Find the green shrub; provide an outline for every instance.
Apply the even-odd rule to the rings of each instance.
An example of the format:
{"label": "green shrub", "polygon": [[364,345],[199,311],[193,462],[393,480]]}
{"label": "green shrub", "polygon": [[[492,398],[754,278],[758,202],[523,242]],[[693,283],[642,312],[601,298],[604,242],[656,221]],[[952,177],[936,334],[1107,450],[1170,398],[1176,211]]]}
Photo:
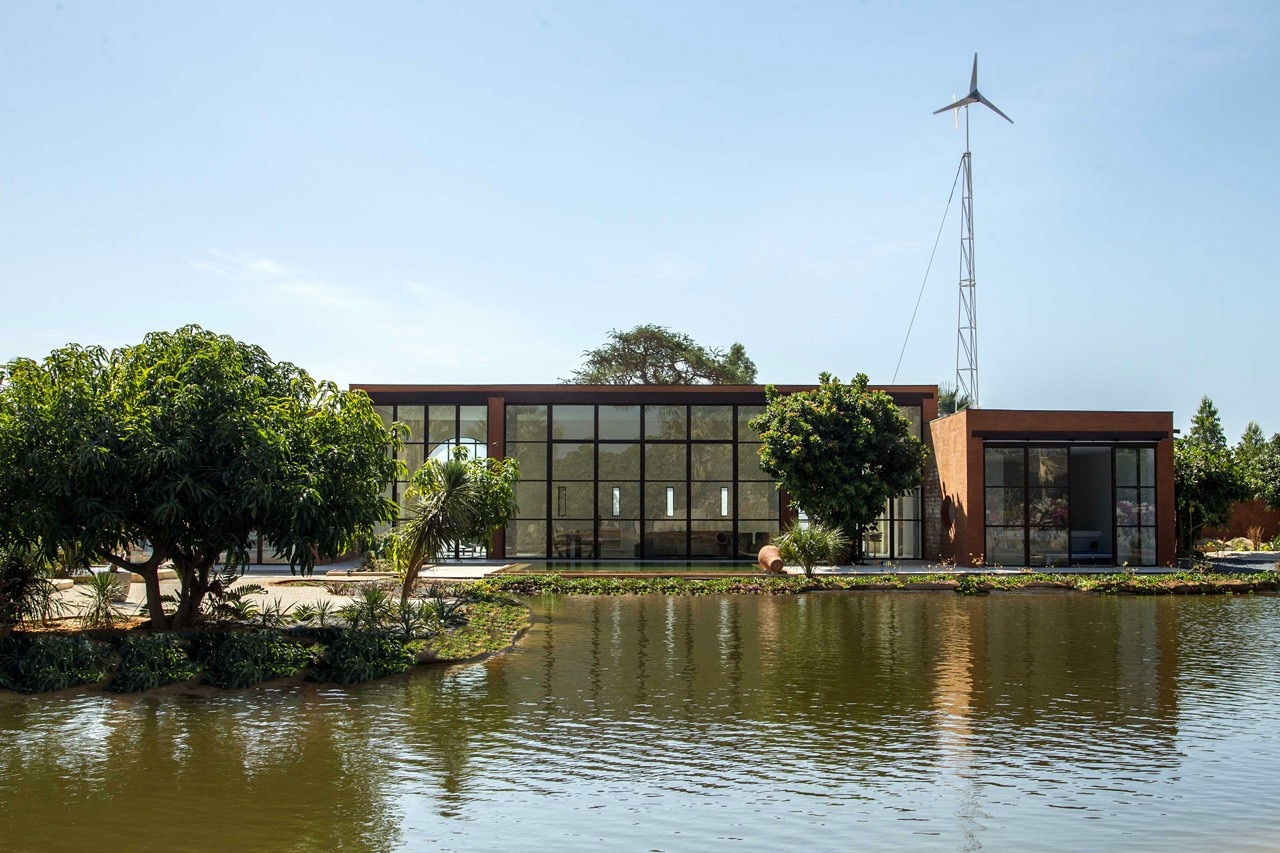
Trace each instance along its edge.
{"label": "green shrub", "polygon": [[196,634],[192,639],[193,657],[204,672],[204,680],[215,686],[234,689],[246,687],[265,681],[293,675],[312,661],[312,653],[310,649],[286,638],[277,632],[265,630],[256,631]]}
{"label": "green shrub", "polygon": [[99,681],[105,676],[107,665],[107,650],[84,636],[23,636],[13,636],[0,642],[0,686],[26,693],[49,692]]}
{"label": "green shrub", "polygon": [[785,562],[800,565],[806,576],[812,576],[815,565],[831,563],[839,559],[848,550],[850,542],[847,536],[838,528],[812,521],[806,526],[794,525],[774,539],[774,544],[778,547],[780,555]]}
{"label": "green shrub", "polygon": [[57,590],[48,577],[49,565],[44,559],[33,553],[15,548],[2,548],[0,552],[0,625],[17,625],[37,621],[44,622],[64,614],[66,607],[56,594]]}
{"label": "green shrub", "polygon": [[181,642],[173,635],[158,634],[149,636],[128,637],[122,643],[119,650],[119,662],[114,676],[108,688],[115,692],[134,692],[186,681],[195,675],[196,669]]}
{"label": "green shrub", "polygon": [[99,572],[90,574],[84,583],[80,585],[81,603],[77,614],[84,628],[110,628],[125,618],[123,607],[116,600],[120,594],[121,584],[129,584],[129,575],[118,572]]}
{"label": "green shrub", "polygon": [[382,629],[394,623],[397,617],[396,610],[391,596],[384,585],[373,583],[359,584],[359,589],[353,593],[354,599],[352,603],[341,608],[337,613],[353,631],[370,631]]}
{"label": "green shrub", "polygon": [[402,640],[382,632],[349,630],[339,635],[328,647],[312,674],[314,680],[336,682],[340,684],[354,684],[405,671],[415,663],[415,657]]}

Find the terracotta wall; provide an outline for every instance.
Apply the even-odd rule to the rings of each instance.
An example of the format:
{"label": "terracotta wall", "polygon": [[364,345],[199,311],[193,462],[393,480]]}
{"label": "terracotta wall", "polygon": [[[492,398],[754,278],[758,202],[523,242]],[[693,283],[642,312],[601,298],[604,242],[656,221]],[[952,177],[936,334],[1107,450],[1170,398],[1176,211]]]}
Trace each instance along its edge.
{"label": "terracotta wall", "polygon": [[[933,526],[940,530],[938,558],[959,565],[967,565],[969,561],[969,541],[983,542],[981,480],[981,442],[978,442],[978,476],[976,493],[970,482],[970,439],[967,412],[963,411],[934,421],[929,424],[941,499],[936,516],[926,516],[925,522],[926,528]],[[971,516],[975,512],[978,529],[974,535]]]}
{"label": "terracotta wall", "polygon": [[1157,486],[1157,565],[1172,566],[1175,556],[1172,412],[1067,412],[982,409],[966,410],[930,423],[942,496],[942,556],[962,566],[981,563],[985,548],[983,441],[988,440],[1039,442],[1092,441],[1101,442],[1150,441],[1156,444]]}
{"label": "terracotta wall", "polygon": [[1270,541],[1280,534],[1280,510],[1269,510],[1262,501],[1254,499],[1249,501],[1239,502],[1233,505],[1226,527],[1205,529],[1201,535],[1205,538],[1226,539],[1247,536],[1250,528],[1257,526],[1263,528],[1263,541]]}

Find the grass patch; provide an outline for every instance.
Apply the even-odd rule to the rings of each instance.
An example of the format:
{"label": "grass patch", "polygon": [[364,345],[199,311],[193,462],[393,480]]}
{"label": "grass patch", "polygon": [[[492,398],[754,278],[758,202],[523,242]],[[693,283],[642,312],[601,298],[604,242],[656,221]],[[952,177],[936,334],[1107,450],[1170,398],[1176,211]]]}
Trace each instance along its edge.
{"label": "grass patch", "polygon": [[529,611],[522,604],[491,600],[470,602],[466,606],[466,623],[448,632],[433,637],[424,644],[438,661],[463,660],[503,650],[511,645],[514,636],[529,624]]}

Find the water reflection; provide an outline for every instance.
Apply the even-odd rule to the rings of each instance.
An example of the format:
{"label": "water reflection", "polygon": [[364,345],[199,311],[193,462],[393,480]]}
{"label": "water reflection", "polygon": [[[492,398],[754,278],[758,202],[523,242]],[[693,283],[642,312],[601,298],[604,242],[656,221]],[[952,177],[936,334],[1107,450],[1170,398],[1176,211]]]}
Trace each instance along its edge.
{"label": "water reflection", "polygon": [[608,843],[628,848],[691,849],[742,838],[752,846],[999,848],[1080,845],[1199,847],[1267,839],[1280,827],[1264,796],[1221,796],[1224,791],[1271,791],[1278,781],[1274,659],[1280,651],[1280,598],[1154,599],[1027,595],[968,598],[953,595],[872,593],[771,597],[536,598],[537,623],[517,651],[476,666],[426,671],[355,689],[304,687],[199,697],[20,699],[0,702],[0,825],[13,849],[71,849],[88,837],[117,835],[139,849],[230,847],[289,849],[486,848],[511,845],[585,849]]}

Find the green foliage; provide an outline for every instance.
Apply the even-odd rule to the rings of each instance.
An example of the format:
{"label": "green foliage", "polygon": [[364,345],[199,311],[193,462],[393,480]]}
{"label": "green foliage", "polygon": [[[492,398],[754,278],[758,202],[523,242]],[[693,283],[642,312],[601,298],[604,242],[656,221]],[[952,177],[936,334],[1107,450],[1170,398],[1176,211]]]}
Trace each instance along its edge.
{"label": "green foliage", "polygon": [[171,634],[162,633],[145,636],[131,636],[124,639],[119,648],[119,662],[108,689],[120,693],[141,691],[190,680],[196,674],[196,667],[188,656],[185,647],[177,637]]}
{"label": "green foliage", "polygon": [[444,629],[455,627],[463,624],[467,621],[466,600],[462,598],[446,598],[442,596],[437,596],[423,602],[423,609],[429,623]]}
{"label": "green foliage", "polygon": [[26,693],[55,691],[99,681],[105,676],[108,656],[106,649],[83,635],[74,636],[38,635],[15,635],[0,642],[0,686]]}
{"label": "green foliage", "polygon": [[0,547],[0,626],[20,625],[35,622],[46,622],[63,614],[66,608],[57,595],[57,589],[47,576],[48,565],[37,552],[14,546]]}
{"label": "green foliage", "polygon": [[1271,509],[1280,509],[1280,434],[1274,434],[1269,441],[1264,442],[1260,441],[1261,431],[1252,423],[1236,449],[1236,456],[1250,495],[1261,500]]}
{"label": "green foliage", "polygon": [[240,571],[232,566],[225,566],[221,571],[215,572],[207,586],[200,613],[206,620],[214,622],[248,623],[259,619],[263,611],[257,603],[249,599],[249,596],[265,595],[267,589],[258,583],[237,583],[241,576]]}
{"label": "green foliage", "polygon": [[420,566],[454,544],[481,541],[506,524],[516,511],[515,486],[519,478],[517,460],[468,459],[464,448],[458,448],[447,461],[428,460],[411,478],[405,497],[405,513],[409,516],[394,532],[392,552],[397,570],[403,577],[401,601],[408,602]]}
{"label": "green foliage", "polygon": [[742,344],[736,342],[726,351],[697,344],[690,336],[652,324],[640,325],[629,331],[610,330],[609,342],[598,348],[584,351],[584,366],[574,372],[570,382],[577,384],[647,385],[728,384],[754,384],[757,374],[755,365],[747,355]]}
{"label": "green foliage", "polygon": [[1265,458],[1269,450],[1269,445],[1261,428],[1256,422],[1250,420],[1234,451],[1235,459],[1249,493],[1256,496],[1263,490],[1263,468]]}
{"label": "green foliage", "polygon": [[960,391],[956,386],[946,383],[941,383],[938,387],[938,407],[939,417],[951,414],[970,408],[972,404],[971,396]]}
{"label": "green foliage", "polygon": [[886,501],[918,485],[928,453],[920,440],[912,434],[911,422],[900,413],[889,394],[870,390],[866,374],[858,374],[851,384],[843,384],[828,373],[822,373],[817,389],[784,395],[771,385],[766,387],[766,410],[750,424],[760,432],[763,443],[760,453],[762,470],[774,477],[811,519],[841,529],[853,545],[855,559],[861,559],[863,537],[882,510]]}
{"label": "green foliage", "polygon": [[807,576],[812,576],[814,565],[835,563],[849,550],[849,539],[840,529],[824,525],[818,522],[811,522],[805,528],[797,524],[776,537],[774,541],[784,562],[800,565]]}
{"label": "green foliage", "polygon": [[[256,530],[295,566],[309,572],[316,556],[337,556],[379,524],[395,520],[396,508],[382,492],[402,468],[386,450],[398,443],[403,427],[389,433],[365,394],[315,380],[293,364],[273,362],[262,349],[190,325],[176,331],[151,333],[139,344],[107,352],[101,348],[64,347],[41,362],[21,358],[2,367],[8,378],[0,391],[0,539],[39,545],[48,551],[68,545],[151,578],[163,560],[172,560],[182,583],[173,623],[178,627],[193,624],[221,553],[243,563]],[[155,550],[146,562],[130,563],[127,550],[134,541],[149,541]],[[167,621],[155,587],[147,589],[153,624]]]}
{"label": "green foliage", "polygon": [[430,651],[437,660],[463,660],[495,652],[510,646],[516,633],[528,626],[529,612],[523,605],[506,601],[485,601],[469,603],[466,623],[450,631],[438,634],[429,641]]}
{"label": "green foliage", "polygon": [[1226,442],[1218,417],[1216,408],[1208,397],[1203,397],[1188,436],[1176,439],[1174,449],[1174,474],[1179,546],[1182,553],[1191,553],[1200,530],[1207,526],[1218,526],[1226,523],[1232,503],[1248,497],[1248,486]]}
{"label": "green foliage", "polygon": [[[1200,570],[1151,574],[1055,574],[1041,573],[991,574],[941,573],[925,575],[880,574],[870,575],[763,576],[692,579],[664,577],[642,578],[567,578],[555,573],[493,576],[475,584],[477,590],[488,594],[649,595],[694,595],[729,594],[788,595],[817,590],[950,589],[966,594],[1031,587],[1048,587],[1106,593],[1173,594],[1262,591],[1280,591],[1280,571],[1243,574],[1219,574],[1206,577]],[[478,616],[473,612],[468,628]]]}
{"label": "green foliage", "polygon": [[354,684],[405,671],[415,663],[415,657],[402,639],[381,631],[350,630],[340,633],[327,648],[311,674],[315,680],[336,682],[340,684]]}
{"label": "green foliage", "polygon": [[89,575],[78,587],[81,592],[82,603],[77,613],[83,628],[110,628],[124,618],[122,606],[116,599],[120,595],[121,583],[128,583],[129,575],[116,572],[97,572]]}
{"label": "green foliage", "polygon": [[310,649],[288,639],[277,632],[268,630],[196,634],[192,639],[193,656],[203,671],[205,681],[217,687],[238,689],[269,680],[288,677],[311,663],[312,653]]}
{"label": "green foliage", "polygon": [[338,614],[350,629],[357,631],[370,631],[383,629],[394,619],[395,611],[391,597],[380,584],[360,584],[354,596],[354,601],[339,610]]}

